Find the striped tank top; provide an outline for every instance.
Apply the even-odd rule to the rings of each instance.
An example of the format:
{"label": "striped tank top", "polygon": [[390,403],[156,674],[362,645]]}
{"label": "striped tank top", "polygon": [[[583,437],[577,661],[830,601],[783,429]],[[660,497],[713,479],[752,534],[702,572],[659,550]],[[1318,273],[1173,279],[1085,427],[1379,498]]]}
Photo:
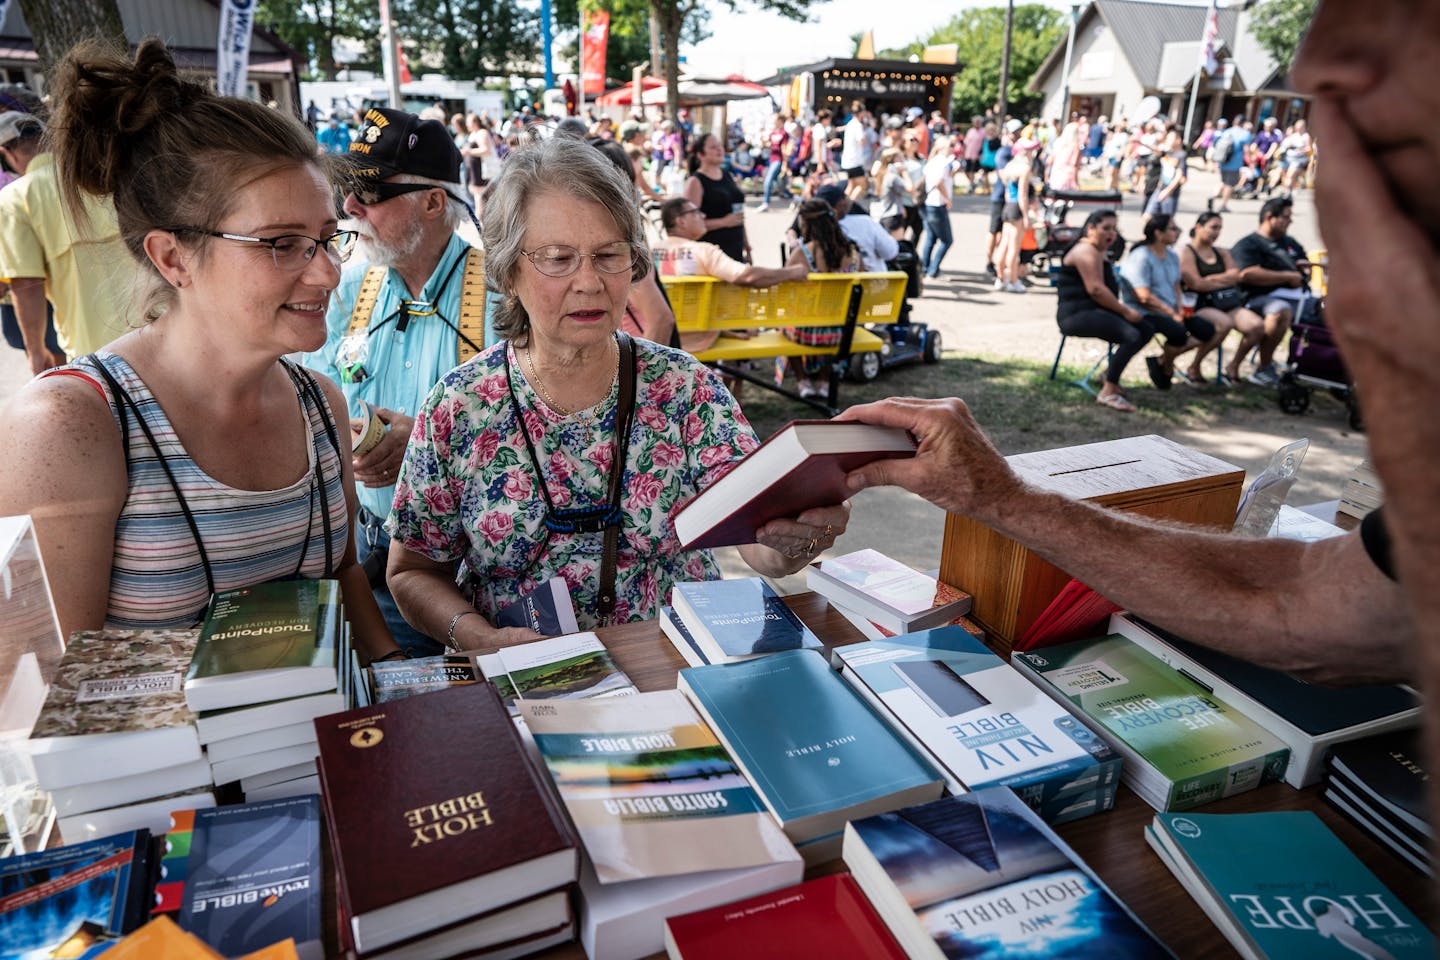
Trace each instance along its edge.
{"label": "striped tank top", "polygon": [[[293,483],[279,490],[255,491],[236,489],[211,478],[196,464],[180,442],[164,410],[134,369],[121,357],[103,352],[76,361],[70,368],[99,382],[127,444],[129,494],[116,523],[106,627],[121,629],[184,628],[199,624],[208,603],[211,578],[217,592],[276,580],[333,576],[345,548],[349,521],[338,451],[332,441],[333,422],[310,372],[281,360],[295,387],[298,409],[310,438],[307,472]],[[96,368],[97,359],[130,399],[123,411],[105,376]],[[178,485],[204,547],[199,546],[175,491]]]}

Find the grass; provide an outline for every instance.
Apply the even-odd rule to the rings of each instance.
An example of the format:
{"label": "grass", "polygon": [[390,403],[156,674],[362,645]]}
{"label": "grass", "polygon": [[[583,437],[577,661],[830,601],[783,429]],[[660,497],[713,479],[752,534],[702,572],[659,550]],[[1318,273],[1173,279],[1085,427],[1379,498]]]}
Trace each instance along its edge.
{"label": "grass", "polygon": [[[858,384],[842,380],[839,400],[842,407],[895,396],[938,397],[958,396],[966,402],[997,447],[1007,454],[1092,442],[1147,433],[1167,434],[1178,428],[1200,428],[1220,422],[1229,411],[1277,409],[1269,392],[1243,388],[1192,387],[1177,382],[1169,392],[1156,391],[1144,376],[1123,381],[1139,412],[1127,415],[1098,406],[1091,395],[1070,384],[1090,368],[1061,364],[1055,380],[1049,380],[1049,363],[998,356],[965,356],[948,352],[937,365],[915,364],[887,369],[872,383]],[[742,391],[742,409],[760,437],[768,437],[790,420],[817,415],[799,403],[747,384]]]}

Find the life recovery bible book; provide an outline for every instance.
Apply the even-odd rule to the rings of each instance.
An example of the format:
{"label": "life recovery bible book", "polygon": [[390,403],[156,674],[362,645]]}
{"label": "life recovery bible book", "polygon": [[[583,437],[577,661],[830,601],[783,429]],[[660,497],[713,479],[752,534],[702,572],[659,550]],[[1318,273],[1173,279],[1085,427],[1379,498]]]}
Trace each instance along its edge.
{"label": "life recovery bible book", "polygon": [[753,543],[757,529],[773,519],[796,516],[808,509],[841,503],[851,495],[844,481],[848,473],[878,459],[913,457],[917,446],[905,430],[850,422],[793,420],[675,514],[674,525],[678,539],[685,550]]}
{"label": "life recovery bible book", "polygon": [[319,764],[347,912],[357,950],[368,953],[576,881],[578,869],[576,842],[563,815],[525,751],[518,733],[492,684],[479,683],[318,718]]}

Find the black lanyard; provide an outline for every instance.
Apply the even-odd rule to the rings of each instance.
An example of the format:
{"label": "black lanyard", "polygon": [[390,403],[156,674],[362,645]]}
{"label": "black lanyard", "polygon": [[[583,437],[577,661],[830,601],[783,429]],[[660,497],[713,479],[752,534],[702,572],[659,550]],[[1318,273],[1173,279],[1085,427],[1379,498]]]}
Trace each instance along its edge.
{"label": "black lanyard", "polygon": [[596,611],[601,624],[608,623],[616,602],[615,587],[616,555],[623,514],[620,505],[623,488],[623,478],[634,417],[636,381],[636,369],[633,342],[628,334],[618,330],[615,335],[619,354],[619,382],[616,418],[615,452],[609,476],[606,502],[558,511],[551,496],[513,384],[508,359],[505,366],[506,378],[513,413],[522,436],[547,509],[543,522],[545,532],[526,567],[517,574],[523,578],[544,556],[552,534],[604,533],[604,540]]}

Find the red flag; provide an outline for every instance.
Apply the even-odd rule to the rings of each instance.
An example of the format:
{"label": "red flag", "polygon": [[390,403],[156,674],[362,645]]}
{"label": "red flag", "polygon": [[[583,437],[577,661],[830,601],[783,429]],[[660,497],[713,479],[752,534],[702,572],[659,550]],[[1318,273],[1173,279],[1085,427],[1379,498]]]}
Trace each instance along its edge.
{"label": "red flag", "polygon": [[1217,0],[1210,0],[1206,18],[1199,59],[1201,68],[1208,75],[1213,75],[1219,68],[1219,63],[1215,56],[1218,33],[1218,11]]}
{"label": "red flag", "polygon": [[412,76],[403,50],[403,46],[397,39],[396,48],[397,60],[399,79],[402,84],[412,82]]}
{"label": "red flag", "polygon": [[610,12],[603,10],[584,12],[582,16],[586,24],[583,30],[581,41],[581,72],[584,92],[587,96],[603,93],[605,89],[606,52],[610,19]]}

